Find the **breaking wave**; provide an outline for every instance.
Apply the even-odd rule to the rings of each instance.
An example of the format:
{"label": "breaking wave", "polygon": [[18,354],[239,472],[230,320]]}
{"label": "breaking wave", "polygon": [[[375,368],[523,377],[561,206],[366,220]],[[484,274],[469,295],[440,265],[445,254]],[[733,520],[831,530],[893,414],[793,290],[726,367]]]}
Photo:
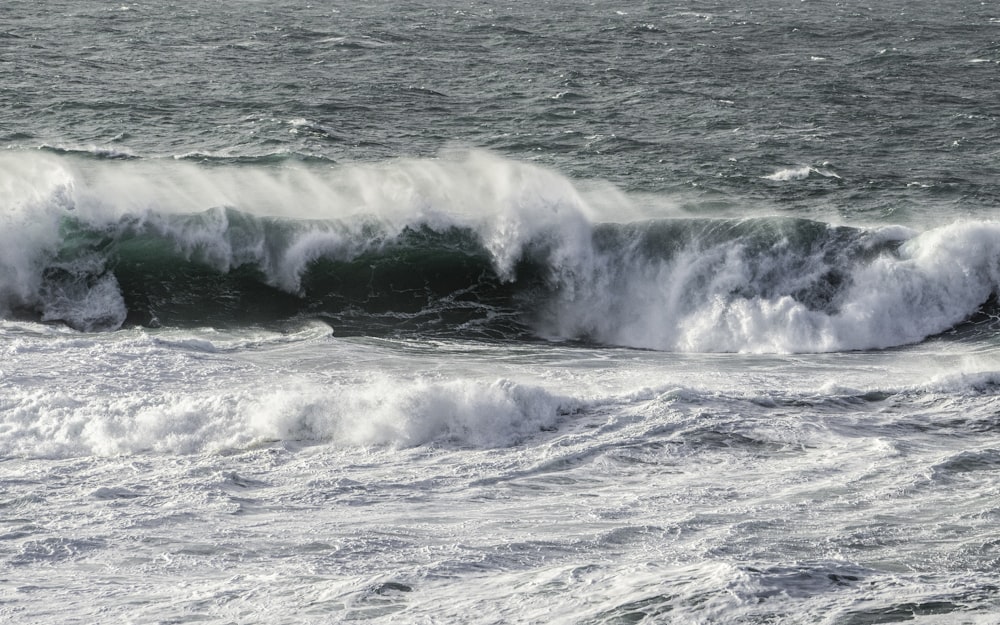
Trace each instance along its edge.
{"label": "breaking wave", "polygon": [[127,325],[204,326],[274,325],[321,318],[339,334],[441,335],[496,340],[552,339],[678,351],[814,352],[881,348],[918,342],[988,313],[1000,281],[1000,223],[964,221],[920,232],[902,227],[857,228],[791,218],[704,219],[642,212],[628,196],[606,186],[577,184],[546,169],[475,152],[430,159],[347,166],[290,164],[201,166],[173,161],[78,159],[71,156],[20,152],[0,156],[7,178],[0,190],[0,311],[6,317],[61,323],[82,331],[112,331]]}

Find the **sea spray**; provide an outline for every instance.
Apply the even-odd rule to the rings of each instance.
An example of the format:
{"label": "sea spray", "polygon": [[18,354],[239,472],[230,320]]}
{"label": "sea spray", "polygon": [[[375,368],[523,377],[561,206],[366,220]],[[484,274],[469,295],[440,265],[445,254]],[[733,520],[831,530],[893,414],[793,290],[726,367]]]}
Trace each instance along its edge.
{"label": "sea spray", "polygon": [[[5,187],[9,245],[3,251],[2,305],[7,314],[63,323],[84,331],[113,330],[125,324],[176,326],[274,324],[319,317],[344,334],[429,333],[446,336],[518,340],[528,336],[675,351],[819,352],[888,347],[916,342],[954,327],[978,313],[1000,285],[1000,225],[982,221],[949,224],[921,232],[894,226],[861,229],[781,216],[737,219],[678,218],[630,219],[637,206],[623,194],[584,191],[568,179],[546,169],[475,152],[435,160],[404,160],[374,165],[318,168],[200,167],[189,163],[133,161],[70,162],[66,157],[31,155],[22,181]],[[626,219],[610,219],[610,200],[620,201]]]}

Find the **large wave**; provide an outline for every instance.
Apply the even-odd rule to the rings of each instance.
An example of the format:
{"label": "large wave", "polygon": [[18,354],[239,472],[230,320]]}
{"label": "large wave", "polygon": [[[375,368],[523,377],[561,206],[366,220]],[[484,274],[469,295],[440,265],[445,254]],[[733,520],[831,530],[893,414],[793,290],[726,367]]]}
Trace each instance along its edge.
{"label": "large wave", "polygon": [[538,337],[665,350],[791,352],[881,348],[916,342],[954,327],[978,314],[1000,286],[1000,223],[960,222],[919,232],[901,227],[855,228],[786,217],[719,219],[682,217],[659,203],[656,212],[608,186],[576,184],[550,170],[475,152],[429,159],[346,166],[292,163],[198,165],[171,161],[82,159],[72,156],[18,151],[1,155],[0,310],[5,316],[64,323],[82,331],[116,330],[124,325],[216,325],[271,324],[312,317],[324,318],[340,334],[437,334],[496,339]]}

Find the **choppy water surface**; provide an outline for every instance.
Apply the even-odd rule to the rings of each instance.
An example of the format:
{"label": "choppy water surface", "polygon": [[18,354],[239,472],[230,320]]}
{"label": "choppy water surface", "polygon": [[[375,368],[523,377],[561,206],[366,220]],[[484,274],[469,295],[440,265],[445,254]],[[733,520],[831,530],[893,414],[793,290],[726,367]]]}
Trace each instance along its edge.
{"label": "choppy water surface", "polygon": [[640,623],[992,623],[1000,611],[997,544],[1000,229],[996,220],[1000,11],[981,3],[764,3],[760,7],[600,2],[382,6],[264,1],[231,6],[88,2],[7,2],[0,16],[0,466],[0,616],[14,622],[315,622]]}

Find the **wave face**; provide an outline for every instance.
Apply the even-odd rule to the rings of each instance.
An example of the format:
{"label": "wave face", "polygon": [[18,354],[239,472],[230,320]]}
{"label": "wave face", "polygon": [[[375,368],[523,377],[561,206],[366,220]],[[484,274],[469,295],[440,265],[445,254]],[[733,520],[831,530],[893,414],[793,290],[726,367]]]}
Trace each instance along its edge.
{"label": "wave face", "polygon": [[106,331],[128,326],[201,326],[278,325],[310,318],[323,319],[339,334],[454,336],[498,340],[541,338],[679,351],[813,352],[879,348],[917,342],[976,318],[1000,285],[1000,223],[962,222],[920,232],[898,227],[863,229],[792,218],[709,219],[680,217],[660,207],[657,215],[612,188],[579,186],[550,171],[481,153],[350,167],[227,165],[203,167],[177,162],[84,160],[36,153],[5,154],[4,168],[16,175],[2,190],[5,225],[0,237],[0,308],[6,316],[62,323],[82,331]]}

